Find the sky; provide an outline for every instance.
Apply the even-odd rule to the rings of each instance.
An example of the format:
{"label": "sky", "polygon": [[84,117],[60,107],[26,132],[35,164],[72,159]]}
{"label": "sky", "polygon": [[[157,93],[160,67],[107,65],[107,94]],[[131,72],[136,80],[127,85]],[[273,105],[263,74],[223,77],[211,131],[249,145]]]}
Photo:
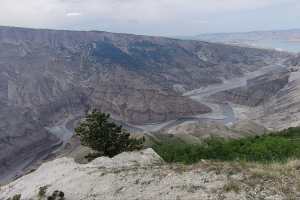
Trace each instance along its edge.
{"label": "sky", "polygon": [[95,30],[111,32],[158,36],[193,36],[208,33],[241,32],[295,29],[300,29],[300,0],[0,0],[0,25],[7,26],[71,30]]}

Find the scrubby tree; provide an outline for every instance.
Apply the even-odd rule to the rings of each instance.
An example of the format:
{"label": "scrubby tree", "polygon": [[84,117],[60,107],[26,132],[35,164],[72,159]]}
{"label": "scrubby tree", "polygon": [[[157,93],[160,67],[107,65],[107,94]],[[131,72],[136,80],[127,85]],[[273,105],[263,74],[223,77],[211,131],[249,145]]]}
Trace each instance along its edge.
{"label": "scrubby tree", "polygon": [[123,152],[137,150],[141,149],[145,138],[143,137],[139,139],[131,138],[130,133],[122,132],[122,125],[117,125],[113,122],[109,122],[108,119],[111,115],[101,112],[100,109],[95,108],[90,113],[87,109],[85,112],[86,116],[86,120],[76,127],[74,129],[76,133],[80,138],[82,145],[90,147],[95,152],[86,156],[86,158],[90,161],[97,157],[101,156],[105,156],[112,157],[118,154]]}

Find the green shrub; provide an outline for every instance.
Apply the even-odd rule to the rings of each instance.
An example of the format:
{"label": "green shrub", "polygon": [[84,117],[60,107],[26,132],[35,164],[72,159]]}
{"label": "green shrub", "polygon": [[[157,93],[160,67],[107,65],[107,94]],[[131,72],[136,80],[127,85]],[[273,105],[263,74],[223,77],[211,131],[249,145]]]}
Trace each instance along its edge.
{"label": "green shrub", "polygon": [[6,199],[8,200],[20,200],[21,196],[21,194],[16,194],[18,195],[15,195],[11,198]]}
{"label": "green shrub", "polygon": [[215,159],[227,161],[234,160],[256,161],[257,162],[266,163],[274,161],[284,161],[291,157],[300,157],[300,143],[295,141],[295,139],[300,138],[300,127],[287,129],[281,132],[260,136],[252,136],[240,139],[233,139],[227,142],[222,142],[219,138],[211,137],[206,139],[200,144],[186,144],[179,146],[169,145],[171,144],[164,145],[156,149],[156,152],[167,162],[182,162],[186,164],[190,164],[198,162],[202,159]]}
{"label": "green shrub", "polygon": [[44,187],[40,187],[39,190],[38,196],[40,199],[45,196],[46,191],[47,187],[48,186],[42,186]]}

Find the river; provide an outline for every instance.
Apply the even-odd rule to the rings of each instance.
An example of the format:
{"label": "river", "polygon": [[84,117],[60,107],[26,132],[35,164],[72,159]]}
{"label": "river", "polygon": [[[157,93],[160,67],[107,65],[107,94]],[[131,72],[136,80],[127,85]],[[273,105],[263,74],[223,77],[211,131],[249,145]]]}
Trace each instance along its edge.
{"label": "river", "polygon": [[[210,107],[214,111],[210,113],[193,117],[181,118],[167,121],[167,122],[160,123],[148,125],[138,125],[130,126],[120,121],[110,119],[108,120],[117,123],[115,124],[122,125],[124,130],[131,131],[139,130],[154,131],[161,131],[167,128],[175,126],[181,124],[185,122],[194,122],[198,121],[209,122],[214,121],[223,124],[236,121],[232,108],[228,104],[211,102],[203,99],[203,97],[217,92],[235,88],[243,86],[247,84],[247,80],[264,74],[273,70],[283,67],[282,62],[275,63],[262,68],[260,70],[253,72],[241,77],[231,78],[233,79],[226,80],[226,82],[220,85],[209,86],[204,88],[200,88],[189,92],[184,94],[184,96],[187,96],[193,100],[194,100]],[[79,119],[83,117],[81,116],[73,118],[75,117],[68,118],[59,122],[55,126],[46,129],[51,132],[59,138],[64,142],[70,139],[74,134],[74,129],[73,131],[74,123]],[[59,145],[48,150],[40,153],[37,155],[27,159],[4,174],[0,176],[0,185],[11,179],[15,177],[19,171],[31,165],[37,160],[43,156],[57,150],[61,145]]]}
{"label": "river", "polygon": [[246,85],[248,80],[264,74],[277,69],[283,67],[282,62],[285,60],[281,60],[281,61],[264,67],[257,71],[253,72],[241,77],[231,78],[233,79],[226,80],[226,82],[220,85],[215,85],[197,89],[186,93],[184,95],[211,108],[214,112],[208,114],[200,115],[193,117],[182,118],[168,121],[163,123],[159,123],[151,125],[134,126],[134,127],[149,131],[161,131],[164,129],[181,124],[185,122],[192,121],[190,122],[197,121],[209,122],[214,121],[223,124],[236,121],[233,111],[230,105],[228,104],[211,102],[203,99],[203,97],[218,92],[226,90],[232,89]]}

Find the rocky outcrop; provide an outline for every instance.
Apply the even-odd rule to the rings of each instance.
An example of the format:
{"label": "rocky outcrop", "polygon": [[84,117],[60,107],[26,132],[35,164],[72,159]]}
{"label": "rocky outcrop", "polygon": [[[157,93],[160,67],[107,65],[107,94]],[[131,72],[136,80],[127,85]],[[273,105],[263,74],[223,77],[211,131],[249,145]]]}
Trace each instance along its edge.
{"label": "rocky outcrop", "polygon": [[[44,164],[32,173],[22,177],[0,188],[0,199],[7,199],[17,194],[21,194],[21,199],[38,199],[39,187],[44,187],[45,194],[43,200],[50,196],[56,190],[64,192],[65,200],[84,199],[183,199],[251,199],[255,198],[266,199],[284,199],[288,197],[295,198],[299,195],[299,186],[297,182],[299,178],[295,175],[299,164],[299,160],[295,160],[290,162],[285,165],[281,164],[271,165],[260,165],[255,163],[237,162],[232,163],[228,162],[224,163],[216,161],[202,160],[202,162],[190,166],[186,166],[182,164],[167,164],[151,149],[147,149],[139,152],[130,152],[120,154],[112,158],[104,157],[100,157],[89,163],[85,164],[76,164],[72,158],[60,158]],[[290,189],[282,191],[283,186],[287,187]]]}
{"label": "rocky outcrop", "polygon": [[274,95],[279,91],[288,83],[290,75],[290,71],[287,69],[280,69],[274,72],[270,72],[265,75],[252,79],[248,81],[246,86],[241,87],[216,93],[210,95],[209,98],[214,99],[218,101],[225,102],[231,102],[237,104],[253,107],[260,105]]}

